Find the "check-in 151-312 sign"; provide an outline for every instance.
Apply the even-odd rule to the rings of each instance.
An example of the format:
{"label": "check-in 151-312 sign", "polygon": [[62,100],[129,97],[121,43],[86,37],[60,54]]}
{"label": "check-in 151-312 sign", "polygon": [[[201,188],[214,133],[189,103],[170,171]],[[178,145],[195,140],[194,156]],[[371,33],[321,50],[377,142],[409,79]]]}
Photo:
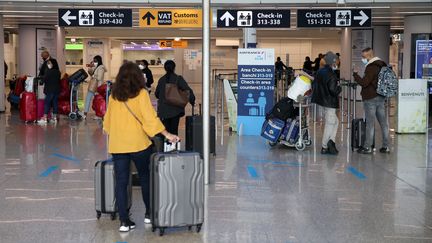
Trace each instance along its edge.
{"label": "check-in 151-312 sign", "polygon": [[303,10],[297,10],[297,27],[301,28],[332,27],[371,27],[371,9],[319,9]]}

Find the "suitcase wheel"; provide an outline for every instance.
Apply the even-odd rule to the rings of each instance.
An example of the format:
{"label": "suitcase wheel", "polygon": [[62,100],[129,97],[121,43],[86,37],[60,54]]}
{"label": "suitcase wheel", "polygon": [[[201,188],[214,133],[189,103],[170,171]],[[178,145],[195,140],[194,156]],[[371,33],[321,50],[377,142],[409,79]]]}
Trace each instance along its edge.
{"label": "suitcase wheel", "polygon": [[165,228],[159,228],[159,236],[163,236],[165,231]]}
{"label": "suitcase wheel", "polygon": [[116,218],[116,213],[112,213],[110,216],[111,220],[115,220]]}
{"label": "suitcase wheel", "polygon": [[202,226],[202,224],[198,225],[197,224],[196,232],[199,233],[200,233]]}
{"label": "suitcase wheel", "polygon": [[102,213],[100,211],[96,211],[97,215],[96,216],[98,220],[101,218]]}

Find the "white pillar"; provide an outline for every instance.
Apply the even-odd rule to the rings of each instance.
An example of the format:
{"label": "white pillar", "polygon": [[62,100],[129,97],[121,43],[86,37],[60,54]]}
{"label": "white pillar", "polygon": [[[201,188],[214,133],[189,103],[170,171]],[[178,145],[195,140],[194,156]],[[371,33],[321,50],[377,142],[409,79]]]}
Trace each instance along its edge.
{"label": "white pillar", "polygon": [[341,73],[341,79],[351,80],[352,74],[352,44],[351,29],[349,28],[344,28],[342,29],[341,40],[341,58],[342,60],[340,69]]}
{"label": "white pillar", "polygon": [[[411,37],[412,34],[432,33],[432,15],[420,15],[418,16],[406,16],[404,23],[404,37],[403,62],[402,77],[405,79],[410,78],[414,78],[415,69],[411,69],[411,63],[416,61],[411,59],[411,46],[412,42]],[[411,71],[413,72],[411,76]]]}
{"label": "white pillar", "polygon": [[211,28],[210,23],[210,0],[202,0],[203,12],[203,30],[202,28],[203,36],[203,145],[204,171],[205,175],[204,176],[205,183],[207,186],[210,182],[210,32]]}
{"label": "white pillar", "polygon": [[63,27],[57,27],[56,31],[57,37],[57,47],[56,58],[58,62],[59,66],[61,72],[64,73],[66,72],[66,66],[65,61],[66,63],[65,54],[65,31]]}
{"label": "white pillar", "polygon": [[0,73],[0,112],[5,112],[6,108],[5,107],[5,81],[4,58],[4,40],[3,35],[4,31],[3,24],[3,17],[4,16],[0,15],[0,32],[2,35],[0,38],[0,66],[1,64]]}
{"label": "white pillar", "polygon": [[257,46],[257,30],[254,28],[245,28],[244,27],[243,32],[244,48],[256,48]]}
{"label": "white pillar", "polygon": [[373,29],[373,47],[375,56],[381,58],[384,62],[388,64],[389,63],[390,39],[390,26],[374,26]]}
{"label": "white pillar", "polygon": [[19,39],[18,46],[18,65],[19,75],[27,75],[36,76],[37,74],[36,46],[35,41],[36,43],[36,32],[35,27],[31,26],[24,25],[20,25],[18,30],[19,34],[18,35]]}

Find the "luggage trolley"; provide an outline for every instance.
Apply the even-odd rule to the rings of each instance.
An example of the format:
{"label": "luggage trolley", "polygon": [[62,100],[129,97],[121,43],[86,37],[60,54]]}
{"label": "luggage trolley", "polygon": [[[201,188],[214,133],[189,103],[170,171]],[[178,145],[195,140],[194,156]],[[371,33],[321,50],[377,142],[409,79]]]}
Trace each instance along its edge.
{"label": "luggage trolley", "polygon": [[70,104],[70,111],[71,111],[68,116],[71,120],[75,120],[83,118],[82,117],[79,110],[78,103],[79,95],[78,97],[80,84],[84,82],[85,81],[73,80],[69,80],[71,84]]}
{"label": "luggage trolley", "polygon": [[296,141],[292,143],[284,139],[279,139],[279,143],[284,145],[288,147],[295,147],[298,151],[302,151],[308,146],[312,145],[312,139],[310,135],[309,126],[309,109],[312,105],[310,96],[299,96],[298,99],[299,102],[294,102],[294,107],[299,108],[299,114],[298,118],[296,118],[294,122],[298,123],[299,128],[298,137]]}

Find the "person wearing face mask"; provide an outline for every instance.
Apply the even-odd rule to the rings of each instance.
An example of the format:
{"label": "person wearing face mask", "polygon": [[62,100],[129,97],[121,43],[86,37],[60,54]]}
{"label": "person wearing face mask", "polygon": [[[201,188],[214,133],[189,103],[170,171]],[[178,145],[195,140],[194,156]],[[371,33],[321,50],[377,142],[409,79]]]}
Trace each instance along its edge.
{"label": "person wearing face mask", "polygon": [[367,48],[362,51],[362,63],[366,66],[363,79],[357,72],[352,73],[356,82],[362,87],[361,94],[363,101],[366,120],[366,138],[363,147],[358,150],[359,153],[366,154],[370,154],[373,152],[372,147],[373,143],[375,118],[377,119],[381,127],[382,133],[383,146],[380,150],[381,153],[389,153],[389,130],[388,119],[385,106],[385,97],[378,95],[376,91],[378,84],[378,77],[382,67],[387,66],[387,64],[374,55],[372,48]]}
{"label": "person wearing face mask", "polygon": [[337,114],[337,110],[339,107],[339,97],[338,97],[342,90],[338,83],[338,79],[335,71],[337,68],[337,56],[332,52],[327,52],[321,61],[324,66],[320,69],[318,71],[312,85],[312,102],[324,108],[325,124],[322,141],[322,145],[321,154],[330,154],[337,155],[338,153],[335,142],[339,123],[339,120]]}
{"label": "person wearing face mask", "polygon": [[88,85],[88,90],[86,98],[84,111],[83,118],[84,119],[86,119],[88,113],[91,106],[91,103],[94,97],[98,87],[102,85],[104,82],[104,75],[107,71],[104,65],[103,64],[101,56],[98,55],[94,57],[94,58],[90,68],[89,67],[88,72],[91,76],[91,78]]}
{"label": "person wearing face mask", "polygon": [[149,91],[151,89],[151,85],[155,82],[154,81],[153,77],[152,72],[149,68],[149,64],[147,60],[142,60],[140,64],[139,63],[139,67],[142,71],[145,76],[146,80],[146,86]]}
{"label": "person wearing face mask", "polygon": [[44,77],[48,70],[48,66],[47,65],[50,60],[56,60],[50,56],[49,52],[45,50],[41,53],[41,57],[43,61],[43,62],[39,70],[39,77]]}
{"label": "person wearing face mask", "polygon": [[55,59],[50,59],[47,63],[47,70],[44,76],[43,75],[45,99],[44,104],[44,117],[38,120],[38,124],[44,125],[48,123],[48,114],[52,108],[52,116],[50,122],[54,124],[57,122],[58,106],[58,97],[61,89],[60,85],[61,73],[59,69],[59,65]]}

